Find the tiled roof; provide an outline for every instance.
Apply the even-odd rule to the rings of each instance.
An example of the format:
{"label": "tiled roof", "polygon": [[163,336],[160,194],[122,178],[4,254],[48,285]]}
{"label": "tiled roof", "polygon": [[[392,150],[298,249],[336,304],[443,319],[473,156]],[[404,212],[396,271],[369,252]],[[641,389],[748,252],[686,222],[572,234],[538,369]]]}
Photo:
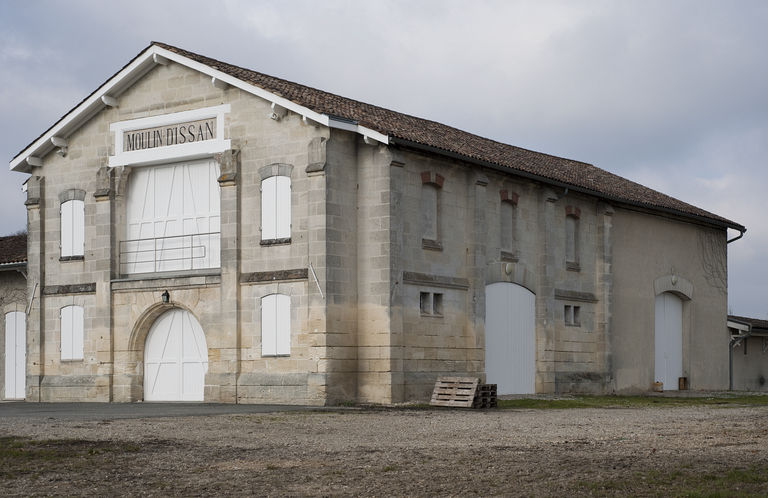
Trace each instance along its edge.
{"label": "tiled roof", "polygon": [[728,315],[728,319],[731,320],[749,324],[753,330],[760,329],[768,331],[768,320],[764,320],[760,319],[746,317],[734,315]]}
{"label": "tiled roof", "polygon": [[18,263],[26,263],[27,259],[27,233],[22,233],[22,234],[0,237],[0,265]]}
{"label": "tiled roof", "polygon": [[434,121],[416,117],[358,101],[223,62],[159,42],[152,42],[150,48],[154,45],[232,76],[318,113],[354,121],[360,125],[388,136],[391,143],[414,147],[421,147],[471,162],[507,169],[511,172],[582,191],[612,201],[622,202],[654,210],[666,211],[718,225],[744,230],[742,225],[584,162],[562,158],[509,145],[475,135]]}
{"label": "tiled roof", "polygon": [[442,124],[368,104],[229,64],[162,43],[153,42],[158,46],[211,67],[271,92],[316,112],[345,118],[395,139],[395,143],[400,139],[444,151],[473,160],[489,163],[583,189],[608,198],[643,205],[649,208],[662,208],[715,221],[734,227],[741,227],[737,223],[596,167],[590,164],[532,151],[485,138]]}

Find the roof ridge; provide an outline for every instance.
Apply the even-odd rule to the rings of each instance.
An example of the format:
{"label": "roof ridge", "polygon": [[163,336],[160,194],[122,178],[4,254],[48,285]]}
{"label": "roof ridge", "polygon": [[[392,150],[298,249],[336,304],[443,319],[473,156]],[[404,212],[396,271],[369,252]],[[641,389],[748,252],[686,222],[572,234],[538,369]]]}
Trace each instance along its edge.
{"label": "roof ridge", "polygon": [[431,149],[471,162],[498,166],[512,173],[562,185],[568,185],[587,194],[608,200],[670,213],[709,223],[722,228],[728,227],[744,232],[745,228],[737,223],[589,163],[508,144],[435,121],[367,103],[202,55],[159,41],[153,42],[55,123],[17,155],[14,160],[103,87],[139,57],[154,46],[174,53],[181,57],[226,74],[319,114],[353,120],[359,125],[397,140]]}
{"label": "roof ridge", "polygon": [[[219,60],[212,57],[200,54],[169,44],[162,42],[153,41],[151,45],[157,45],[163,48],[179,52],[183,52],[224,65],[232,67],[286,83],[322,93],[330,96],[339,98],[362,105],[372,107],[384,111],[396,113],[410,118],[451,128],[462,133],[470,134],[505,147],[512,147],[537,154],[545,155],[557,159],[563,159],[577,163],[593,166],[593,164],[584,161],[556,155],[510,144],[494,139],[482,136],[466,130],[431,119],[422,117],[412,114],[387,108],[379,105],[348,97],[332,92],[277,76],[258,71],[242,66]],[[298,101],[293,103],[301,104]],[[347,116],[338,116],[345,118]]]}

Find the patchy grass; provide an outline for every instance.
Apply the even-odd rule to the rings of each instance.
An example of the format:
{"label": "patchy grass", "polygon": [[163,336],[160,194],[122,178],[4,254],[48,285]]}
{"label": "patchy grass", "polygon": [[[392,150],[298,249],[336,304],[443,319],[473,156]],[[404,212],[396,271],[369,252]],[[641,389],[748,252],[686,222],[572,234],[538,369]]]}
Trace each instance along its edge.
{"label": "patchy grass", "polygon": [[107,454],[119,454],[137,452],[140,448],[135,444],[118,443],[107,441],[92,441],[71,439],[34,440],[12,436],[0,437],[0,479],[14,479],[26,474],[39,474],[47,471],[73,469],[89,465],[97,459],[102,459]]}
{"label": "patchy grass", "polygon": [[636,472],[626,478],[589,481],[581,480],[575,484],[578,489],[589,491],[590,495],[605,496],[649,494],[660,496],[668,496],[698,498],[731,497],[748,497],[765,496],[768,491],[768,466],[754,466],[732,469],[721,472],[698,472],[689,466],[683,466],[665,470],[654,469],[643,472]]}
{"label": "patchy grass", "polygon": [[713,397],[682,397],[660,396],[577,396],[559,399],[522,398],[498,401],[499,408],[508,409],[561,409],[584,408],[634,408],[680,406],[694,406],[711,405],[734,406],[754,405],[759,406],[768,406],[768,396],[762,395],[724,395]]}

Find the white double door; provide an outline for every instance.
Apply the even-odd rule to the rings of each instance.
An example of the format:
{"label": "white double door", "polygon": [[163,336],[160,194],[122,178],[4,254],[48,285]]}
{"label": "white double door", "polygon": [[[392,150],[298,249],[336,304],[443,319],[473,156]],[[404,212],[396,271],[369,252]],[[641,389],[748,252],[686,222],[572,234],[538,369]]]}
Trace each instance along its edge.
{"label": "white double door", "polygon": [[5,399],[25,399],[25,392],[26,352],[26,316],[24,312],[16,311],[5,314]]}
{"label": "white double door", "polygon": [[683,304],[681,299],[672,293],[666,292],[656,296],[655,307],[655,381],[663,382],[663,390],[678,390],[679,378],[683,376],[683,342],[682,338]]}
{"label": "white double door", "polygon": [[486,286],[485,356],[487,382],[497,384],[497,394],[528,394],[535,393],[536,351],[535,312],[535,295],[523,287],[512,283],[500,282]]}
{"label": "white double door", "polygon": [[166,165],[137,167],[130,173],[127,203],[127,240],[121,249],[121,273],[140,273],[184,270],[220,267],[220,191],[218,183],[219,165],[212,159]]}
{"label": "white double door", "polygon": [[173,309],[162,314],[153,324],[148,334],[145,344],[144,397],[145,401],[203,401],[204,397],[205,374],[208,368],[208,359],[206,339],[201,326],[191,313],[180,309]]}

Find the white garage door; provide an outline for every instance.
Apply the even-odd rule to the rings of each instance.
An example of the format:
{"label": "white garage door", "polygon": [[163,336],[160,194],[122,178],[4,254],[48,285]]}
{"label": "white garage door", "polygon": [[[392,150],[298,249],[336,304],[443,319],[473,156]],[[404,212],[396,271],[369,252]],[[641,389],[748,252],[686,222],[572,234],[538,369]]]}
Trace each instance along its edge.
{"label": "white garage door", "polygon": [[26,331],[25,320],[26,316],[24,312],[10,312],[5,315],[5,399],[25,399],[25,394],[26,338]]}
{"label": "white garage door", "polygon": [[218,183],[219,167],[215,161],[205,160],[178,164],[137,168],[129,176],[127,207],[127,240],[121,248],[121,273],[140,273],[220,267],[220,192]]}
{"label": "white garage door", "polygon": [[510,283],[499,282],[486,286],[486,368],[487,382],[497,384],[498,394],[529,394],[535,392],[536,350],[535,317],[535,295],[524,287]]}
{"label": "white garage door", "polygon": [[655,311],[655,380],[663,383],[663,390],[678,390],[678,378],[683,376],[682,369],[682,300],[672,293],[666,292],[656,296]]}
{"label": "white garage door", "polygon": [[208,366],[207,344],[201,326],[192,314],[183,310],[175,309],[163,313],[152,326],[146,340],[145,349],[144,400],[149,401],[203,401],[205,376]]}

